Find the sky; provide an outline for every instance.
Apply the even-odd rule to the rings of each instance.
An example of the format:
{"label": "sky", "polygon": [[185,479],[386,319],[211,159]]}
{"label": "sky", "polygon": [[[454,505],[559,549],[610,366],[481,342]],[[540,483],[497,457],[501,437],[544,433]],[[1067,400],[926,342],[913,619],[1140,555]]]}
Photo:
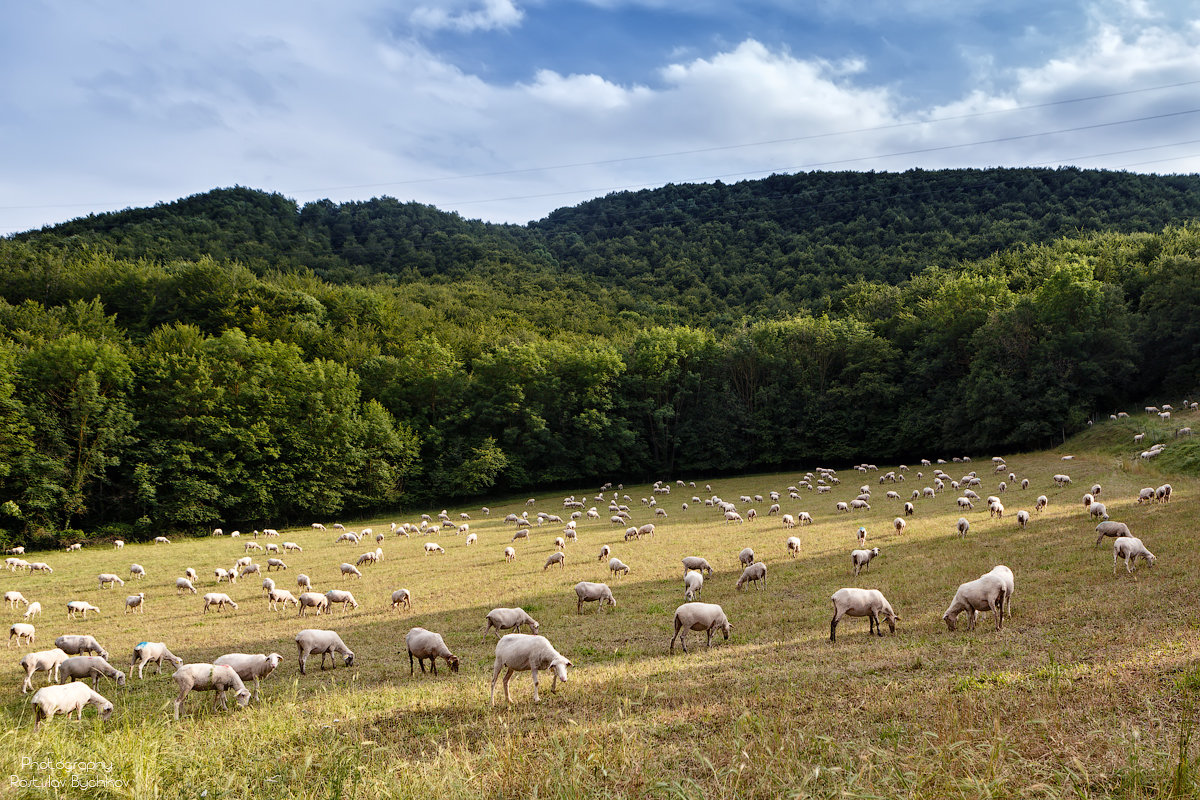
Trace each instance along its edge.
{"label": "sky", "polygon": [[610,192],[819,170],[898,171],[935,168],[1068,165],[1161,174],[1200,173],[1200,5],[1191,0],[466,0],[209,0],[203,3],[164,3],[159,0],[25,0],[3,4],[0,29],[0,236],[92,214],[164,202],[234,184],[280,193],[301,204],[325,198],[340,202],[387,196],[429,204],[471,219],[522,224]]}

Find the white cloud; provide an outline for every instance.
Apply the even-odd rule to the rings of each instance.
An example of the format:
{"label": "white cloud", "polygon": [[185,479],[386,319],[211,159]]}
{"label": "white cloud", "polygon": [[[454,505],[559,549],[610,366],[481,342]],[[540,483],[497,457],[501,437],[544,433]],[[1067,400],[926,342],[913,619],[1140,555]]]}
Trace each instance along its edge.
{"label": "white cloud", "polygon": [[423,5],[415,9],[409,18],[415,27],[431,30],[439,30],[448,29],[463,33],[511,28],[519,24],[524,16],[523,11],[510,0],[482,0],[482,4],[464,8],[461,3],[451,2],[440,5]]}

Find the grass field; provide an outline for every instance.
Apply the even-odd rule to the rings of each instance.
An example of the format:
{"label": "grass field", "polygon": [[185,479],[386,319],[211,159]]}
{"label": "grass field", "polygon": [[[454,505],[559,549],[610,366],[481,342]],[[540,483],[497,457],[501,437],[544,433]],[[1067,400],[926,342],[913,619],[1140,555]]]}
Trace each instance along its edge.
{"label": "grass field", "polygon": [[[891,529],[903,501],[886,501],[883,493],[932,485],[932,468],[912,465],[903,484],[879,486],[879,475],[845,469],[830,496],[804,492],[798,501],[786,498],[803,473],[712,479],[672,475],[672,494],[657,499],[670,516],[659,520],[639,500],[653,496],[648,485],[625,488],[635,523],[656,521],[654,537],[626,543],[592,488],[572,492],[601,511],[600,521],[582,520],[564,569],[542,571],[561,526],[536,527],[506,565],[502,553],[515,528],[501,520],[526,509],[525,498],[493,501],[489,518],[476,508],[448,508],[469,512],[480,543],[469,548],[450,530],[411,539],[388,536],[383,562],[364,567],[362,580],[340,580],[337,566],[376,546],[334,544],[335,532],[280,531],[305,551],[283,556],[290,570],[272,576],[295,591],[301,571],[321,590],[345,586],[362,605],[351,613],[302,618],[268,611],[258,578],[222,586],[241,605],[236,611],[202,614],[200,595],[176,596],[174,579],[193,566],[201,594],[216,588],[212,570],[241,556],[246,538],[178,539],[172,543],[30,554],[56,568],[52,576],[0,573],[4,589],[18,589],[44,606],[33,649],[49,649],[62,632],[92,632],[127,671],[133,645],[163,640],[187,662],[210,661],[224,652],[280,652],[284,664],[265,683],[263,701],[226,712],[213,711],[210,694],[192,694],[179,724],[171,720],[175,685],[168,675],[131,678],[123,690],[106,681],[99,690],[116,704],[111,721],[101,724],[90,708],[81,725],[58,716],[36,733],[14,667],[2,683],[1,795],[18,797],[1196,797],[1200,481],[1171,472],[1197,454],[1152,426],[1146,441],[1169,441],[1168,451],[1155,462],[1137,461],[1133,433],[1151,424],[1145,418],[1100,424],[1059,451],[1014,455],[1006,463],[1030,489],[1008,488],[1004,520],[991,520],[983,502],[967,514],[972,531],[961,540],[953,529],[960,513],[949,485],[936,499],[919,500],[902,537]],[[495,639],[480,636],[485,612],[496,606],[524,606],[574,667],[556,695],[542,682],[542,702],[535,707],[528,672],[513,677],[513,706],[488,706]],[[704,602],[721,603],[735,628],[728,643],[717,637],[708,651],[701,635],[689,641],[691,652],[668,654],[673,610],[683,601],[680,558],[704,555],[717,571],[705,580]],[[948,632],[941,618],[958,585],[1003,562],[1014,570],[1014,616],[998,633],[988,616],[973,631]],[[1094,481],[1113,519],[1125,521],[1159,558],[1155,568],[1114,575],[1111,540],[1094,548],[1094,525],[1079,500]],[[901,616],[895,636],[868,637],[866,619],[845,619],[829,643],[830,594],[844,585],[880,588]],[[299,676],[293,638],[302,627],[336,629],[356,654],[355,665]],[[440,632],[462,661],[460,674],[410,677],[402,637],[416,624]],[[785,532],[778,517],[766,517],[768,503],[736,504],[760,517],[739,526],[695,502],[685,513],[679,504],[711,493],[735,502],[740,495],[783,494],[782,512],[809,511],[815,522]],[[735,591],[738,551],[749,545],[769,567],[765,591]],[[608,582],[620,605],[577,614],[573,585],[582,579]],[[860,524],[882,555],[856,580],[848,562]],[[955,478],[975,469],[984,482],[978,494],[996,494],[990,454],[941,467]],[[149,576],[135,585],[99,591],[95,576],[137,562]],[[1175,489],[1172,503],[1136,506],[1137,489],[1170,481]],[[835,503],[872,487],[871,510],[836,514]],[[84,598],[103,610],[87,620],[67,620],[64,604]],[[624,579],[596,559],[602,544],[633,568]],[[564,515],[561,500],[571,490],[539,495],[530,515],[539,510]],[[1015,513],[1048,495],[1049,508],[1017,528]],[[414,597],[411,612],[390,610],[390,592],[408,587]],[[145,615],[122,615],[123,596],[147,593]],[[355,523],[386,532],[390,521],[417,521],[421,511]],[[789,534],[803,542],[798,558],[784,551]],[[424,555],[422,543],[441,542],[446,555]],[[1051,476],[1065,472],[1073,485],[1056,489]],[[695,479],[699,489],[679,488],[673,478]]]}

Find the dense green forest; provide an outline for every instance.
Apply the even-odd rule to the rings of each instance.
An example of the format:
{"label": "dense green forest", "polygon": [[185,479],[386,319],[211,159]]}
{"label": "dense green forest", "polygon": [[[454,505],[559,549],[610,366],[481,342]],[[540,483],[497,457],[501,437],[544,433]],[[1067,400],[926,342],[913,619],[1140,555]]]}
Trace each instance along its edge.
{"label": "dense green forest", "polygon": [[0,241],[0,529],[12,539],[118,535],[136,539],[165,529],[200,530],[216,524],[257,526],[561,484],[1001,451],[1053,444],[1094,418],[1157,398],[1180,401],[1200,385],[1200,179],[1094,171],[1025,169],[887,173],[818,173],[610,195],[523,226],[487,224],[388,198],[356,203],[295,203],[281,196],[234,187],[167,204],[98,215]]}

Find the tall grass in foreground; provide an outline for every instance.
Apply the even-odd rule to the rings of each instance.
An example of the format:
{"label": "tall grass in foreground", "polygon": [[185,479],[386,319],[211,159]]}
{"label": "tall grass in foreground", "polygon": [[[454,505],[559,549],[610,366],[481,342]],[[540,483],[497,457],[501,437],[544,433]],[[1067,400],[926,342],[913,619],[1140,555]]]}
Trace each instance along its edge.
{"label": "tall grass in foreground", "polygon": [[[52,577],[1,576],[47,608],[38,624],[40,650],[61,632],[92,632],[124,670],[138,640],[163,640],[188,661],[207,661],[223,652],[281,652],[286,660],[250,708],[216,713],[207,694],[190,695],[181,722],[171,722],[174,685],[167,674],[130,679],[127,689],[100,684],[117,709],[107,725],[87,711],[82,725],[57,717],[35,734],[16,670],[9,673],[0,756],[5,797],[295,797],[299,798],[458,797],[954,797],[1153,798],[1198,796],[1196,721],[1200,676],[1196,479],[1130,470],[1128,457],[1078,452],[1071,463],[1050,452],[1012,456],[1008,467],[1033,486],[1003,493],[1007,518],[994,521],[977,505],[966,540],[956,537],[954,493],[919,502],[902,538],[891,530],[900,505],[882,498],[889,487],[906,495],[931,477],[880,487],[877,475],[845,471],[833,494],[785,499],[796,474],[725,478],[712,484],[723,498],[783,491],[783,513],[811,512],[816,524],[785,532],[775,517],[727,527],[711,509],[679,506],[705,490],[674,487],[653,538],[629,542],[607,521],[583,523],[564,570],[541,570],[559,526],[536,528],[512,565],[502,561],[512,528],[499,519],[525,504],[494,505],[491,518],[470,521],[481,542],[468,548],[449,530],[425,537],[447,547],[446,556],[424,556],[421,539],[386,539],[385,560],[349,586],[363,605],[355,612],[303,619],[267,612],[257,578],[227,589],[242,606],[234,613],[202,615],[198,597],[174,595],[174,578],[190,565],[201,573],[202,592],[214,589],[210,571],[241,555],[241,541],[222,538],[39,555],[57,568]],[[494,640],[479,635],[487,609],[521,604],[540,620],[543,633],[576,663],[568,684],[532,705],[528,672],[513,678],[513,706],[487,704]],[[681,556],[704,555],[718,571],[705,582],[703,601],[722,603],[735,627],[730,642],[668,655],[671,613],[682,601]],[[1013,617],[999,633],[985,617],[975,632],[947,632],[940,618],[957,585],[1005,562],[1018,577]],[[1098,547],[1079,498],[1094,480],[1103,484],[1107,506],[1160,556],[1156,568],[1114,576],[1110,543]],[[843,620],[836,645],[828,643],[829,595],[844,584],[880,588],[902,616],[896,636],[869,638],[865,620]],[[322,590],[341,585],[336,566],[375,546],[332,545],[333,535],[300,530],[283,533],[305,547],[275,579],[290,588],[301,570]],[[298,674],[292,637],[303,627],[336,628],[357,655],[356,667]],[[415,624],[440,631],[463,662],[460,675],[409,676],[402,635]],[[749,544],[769,566],[766,590],[736,592],[737,552]],[[620,606],[576,615],[572,584],[605,579]],[[855,581],[848,557],[859,524],[883,554]],[[95,588],[96,572],[126,572],[132,560],[147,567],[147,580],[112,591]],[[861,483],[873,486],[872,511],[852,516],[834,512],[834,502],[855,496]],[[1136,506],[1137,488],[1166,481],[1176,486],[1170,505]],[[634,569],[627,578],[611,580],[595,555],[604,542]],[[1002,477],[980,460],[943,466],[955,477],[976,468],[989,495]],[[101,617],[68,622],[62,607],[76,597],[101,605]],[[1043,492],[1052,502],[1024,531],[1010,519]],[[147,592],[147,614],[122,616],[119,601],[130,591]],[[636,521],[651,520],[644,487],[627,488]],[[391,611],[389,593],[402,585],[414,593],[412,611]],[[793,532],[805,543],[800,559],[787,558],[783,540]],[[561,495],[540,497],[535,508],[561,514]],[[1072,474],[1074,485],[1058,490],[1049,479],[1060,470]],[[74,787],[62,763],[91,784]]]}

